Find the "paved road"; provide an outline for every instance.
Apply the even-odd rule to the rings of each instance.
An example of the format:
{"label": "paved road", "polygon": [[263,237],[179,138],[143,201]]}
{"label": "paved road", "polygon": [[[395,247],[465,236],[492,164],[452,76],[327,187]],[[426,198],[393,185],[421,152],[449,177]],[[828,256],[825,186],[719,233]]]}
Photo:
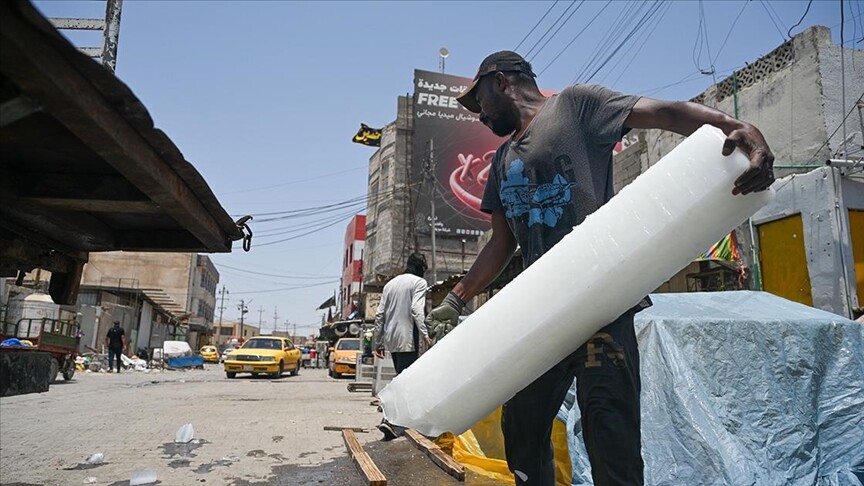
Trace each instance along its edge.
{"label": "paved road", "polygon": [[[227,379],[219,366],[209,364],[205,370],[110,374],[80,374],[73,382],[53,384],[47,393],[1,398],[0,403],[0,484],[77,485],[94,476],[97,484],[126,485],[134,470],[154,470],[162,485],[223,484],[296,484],[289,469],[306,465],[309,472],[340,466],[345,476],[337,482],[356,485],[359,481],[347,458],[341,433],[323,431],[324,425],[374,428],[381,418],[368,393],[347,393],[347,381],[328,378],[325,370],[303,369],[297,377]],[[175,431],[186,422],[192,422],[196,440],[183,451],[173,445]],[[94,452],[104,452],[105,464],[87,470],[82,464]],[[381,434],[356,434],[361,442],[377,442]],[[319,483],[320,474],[307,477],[301,483]]]}

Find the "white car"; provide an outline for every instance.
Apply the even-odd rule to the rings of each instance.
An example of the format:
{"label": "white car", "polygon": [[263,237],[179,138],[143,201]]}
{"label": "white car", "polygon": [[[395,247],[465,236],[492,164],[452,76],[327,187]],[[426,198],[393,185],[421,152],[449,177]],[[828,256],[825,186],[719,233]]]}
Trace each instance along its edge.
{"label": "white car", "polygon": [[229,353],[234,351],[236,349],[234,348],[226,348],[222,353],[221,358],[221,362],[223,362],[226,360]]}

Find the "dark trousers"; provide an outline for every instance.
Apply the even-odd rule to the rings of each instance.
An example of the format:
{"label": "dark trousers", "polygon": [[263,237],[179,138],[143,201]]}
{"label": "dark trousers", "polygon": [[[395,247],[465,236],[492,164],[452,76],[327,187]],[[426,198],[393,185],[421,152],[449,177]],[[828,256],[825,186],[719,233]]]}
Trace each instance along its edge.
{"label": "dark trousers", "polygon": [[396,352],[390,353],[394,364],[395,371],[398,376],[401,372],[416,361],[418,357],[418,351],[411,351],[409,352]]}
{"label": "dark trousers", "polygon": [[114,369],[114,360],[116,356],[116,361],[117,365],[116,367],[118,374],[121,370],[122,361],[121,357],[122,353],[122,348],[113,348],[109,347],[108,350],[109,370]]}
{"label": "dark trousers", "polygon": [[397,375],[416,361],[419,355],[419,332],[416,326],[412,326],[412,336],[414,351],[404,352],[391,352],[391,356],[394,364],[395,371]]}
{"label": "dark trousers", "polygon": [[629,311],[614,322],[606,326],[575,352],[516,395],[502,407],[502,424],[508,468],[516,475],[516,485],[555,485],[553,450],[551,436],[553,421],[575,377],[583,434],[595,485],[643,485],[643,463],[641,455],[639,356],[633,323],[634,311]]}

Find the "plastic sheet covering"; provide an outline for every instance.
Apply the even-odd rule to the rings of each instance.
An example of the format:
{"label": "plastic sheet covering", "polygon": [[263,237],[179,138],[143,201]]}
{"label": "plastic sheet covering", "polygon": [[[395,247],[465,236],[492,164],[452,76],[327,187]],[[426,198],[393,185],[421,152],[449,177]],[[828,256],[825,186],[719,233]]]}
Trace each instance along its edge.
{"label": "plastic sheet covering", "polygon": [[[761,292],[720,292],[652,295],[654,306],[636,315],[636,326],[641,356],[642,396],[642,440],[646,485],[864,485],[864,326],[841,317]],[[567,415],[568,429],[578,432],[570,440],[574,484],[591,484],[590,471],[580,429],[578,407],[564,405],[560,414]]]}

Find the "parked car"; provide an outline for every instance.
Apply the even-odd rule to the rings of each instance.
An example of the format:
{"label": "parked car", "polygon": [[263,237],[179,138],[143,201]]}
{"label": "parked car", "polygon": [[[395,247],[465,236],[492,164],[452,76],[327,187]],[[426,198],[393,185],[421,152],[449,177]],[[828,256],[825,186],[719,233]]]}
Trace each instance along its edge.
{"label": "parked car", "polygon": [[266,373],[274,377],[280,376],[287,370],[291,371],[292,376],[298,375],[301,364],[301,353],[289,339],[271,336],[258,336],[248,340],[239,348],[230,353],[224,361],[224,369],[228,378],[235,378],[237,374],[241,372],[250,373],[255,376],[261,373]]}
{"label": "parked car", "polygon": [[227,358],[230,353],[234,351],[235,351],[236,348],[232,347],[228,347],[223,350],[223,351],[221,355],[221,361],[224,362]]}
{"label": "parked car", "polygon": [[360,338],[342,338],[336,344],[329,356],[329,377],[337,378],[344,374],[356,374],[356,363],[357,353],[360,352]]}
{"label": "parked car", "polygon": [[202,357],[205,362],[219,363],[220,359],[219,353],[215,346],[203,346],[199,351],[199,353]]}

